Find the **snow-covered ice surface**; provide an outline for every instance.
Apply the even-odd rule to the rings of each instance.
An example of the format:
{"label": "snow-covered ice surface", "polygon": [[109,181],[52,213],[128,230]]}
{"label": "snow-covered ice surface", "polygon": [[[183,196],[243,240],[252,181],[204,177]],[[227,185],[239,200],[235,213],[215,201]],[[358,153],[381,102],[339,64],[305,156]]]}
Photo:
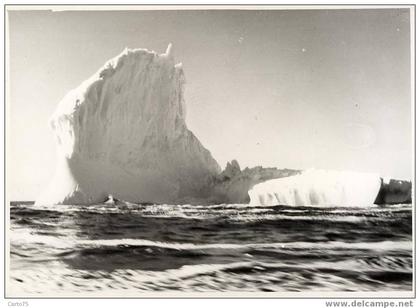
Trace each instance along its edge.
{"label": "snow-covered ice surface", "polygon": [[109,61],[95,74],[63,98],[49,121],[56,137],[58,161],[55,175],[50,184],[37,200],[37,204],[90,204],[105,201],[110,194],[119,199],[135,202],[172,202],[191,197],[205,197],[209,179],[220,173],[220,168],[209,152],[186,126],[185,119],[186,112],[183,93],[185,80],[182,65],[175,63],[170,44],[165,54],[159,54],[142,49],[126,49],[115,58]]}
{"label": "snow-covered ice surface", "polygon": [[345,171],[317,170],[312,169],[306,171],[301,174],[289,177],[270,180],[256,185],[249,191],[250,201],[250,205],[275,205],[304,206],[317,205],[351,207],[363,207],[373,205],[377,197],[381,187],[381,180],[380,176],[376,174]]}

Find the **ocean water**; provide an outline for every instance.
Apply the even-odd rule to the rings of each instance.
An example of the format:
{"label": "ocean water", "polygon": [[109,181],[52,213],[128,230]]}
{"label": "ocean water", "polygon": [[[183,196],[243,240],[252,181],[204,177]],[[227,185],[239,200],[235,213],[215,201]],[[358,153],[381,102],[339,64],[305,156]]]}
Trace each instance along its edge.
{"label": "ocean water", "polygon": [[83,206],[36,206],[30,202],[12,202],[10,209],[10,270],[9,295],[87,296],[125,294],[141,297],[144,292],[165,291],[197,292],[208,291],[294,292],[374,291],[412,291],[412,205],[403,205],[357,208],[288,207],[284,206],[256,207],[234,204],[206,206],[180,205],[143,205],[124,203]]}

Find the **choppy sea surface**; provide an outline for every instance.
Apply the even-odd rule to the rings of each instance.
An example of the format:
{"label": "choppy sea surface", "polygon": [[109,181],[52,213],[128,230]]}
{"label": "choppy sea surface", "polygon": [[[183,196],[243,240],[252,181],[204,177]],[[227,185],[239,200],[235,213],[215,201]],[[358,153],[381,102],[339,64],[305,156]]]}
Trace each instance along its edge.
{"label": "choppy sea surface", "polygon": [[39,295],[58,296],[65,295],[128,294],[141,297],[142,293],[158,291],[183,292],[218,291],[286,292],[313,291],[412,291],[412,205],[407,205],[355,208],[288,207],[284,206],[258,207],[236,204],[205,206],[181,205],[141,205],[120,202],[87,206],[36,206],[30,202],[12,202],[10,209],[10,270],[9,289],[10,295]]}

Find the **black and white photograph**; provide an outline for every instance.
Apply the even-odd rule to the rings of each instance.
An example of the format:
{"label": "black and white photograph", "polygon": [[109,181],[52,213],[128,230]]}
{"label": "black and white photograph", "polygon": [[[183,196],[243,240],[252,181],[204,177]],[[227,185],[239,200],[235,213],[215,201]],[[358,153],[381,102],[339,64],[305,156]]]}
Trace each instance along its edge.
{"label": "black and white photograph", "polygon": [[284,6],[250,5],[5,5],[5,296],[15,298],[271,297],[275,298],[334,297],[408,298],[414,296],[415,279],[414,266],[415,96],[414,5],[367,6],[333,5]]}

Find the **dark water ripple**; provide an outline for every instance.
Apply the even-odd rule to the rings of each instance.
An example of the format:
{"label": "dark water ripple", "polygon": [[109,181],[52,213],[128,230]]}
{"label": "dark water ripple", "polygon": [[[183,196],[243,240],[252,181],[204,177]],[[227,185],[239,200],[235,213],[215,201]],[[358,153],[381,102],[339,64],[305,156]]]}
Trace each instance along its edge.
{"label": "dark water ripple", "polygon": [[272,207],[251,207],[244,205],[184,206],[170,205],[140,205],[125,203],[112,205],[37,207],[30,203],[12,203],[10,208],[11,230],[11,289],[20,294],[55,292],[54,294],[112,292],[132,294],[141,291],[304,291],[410,291],[412,286],[412,205],[402,205],[368,208],[329,208],[276,206]]}

